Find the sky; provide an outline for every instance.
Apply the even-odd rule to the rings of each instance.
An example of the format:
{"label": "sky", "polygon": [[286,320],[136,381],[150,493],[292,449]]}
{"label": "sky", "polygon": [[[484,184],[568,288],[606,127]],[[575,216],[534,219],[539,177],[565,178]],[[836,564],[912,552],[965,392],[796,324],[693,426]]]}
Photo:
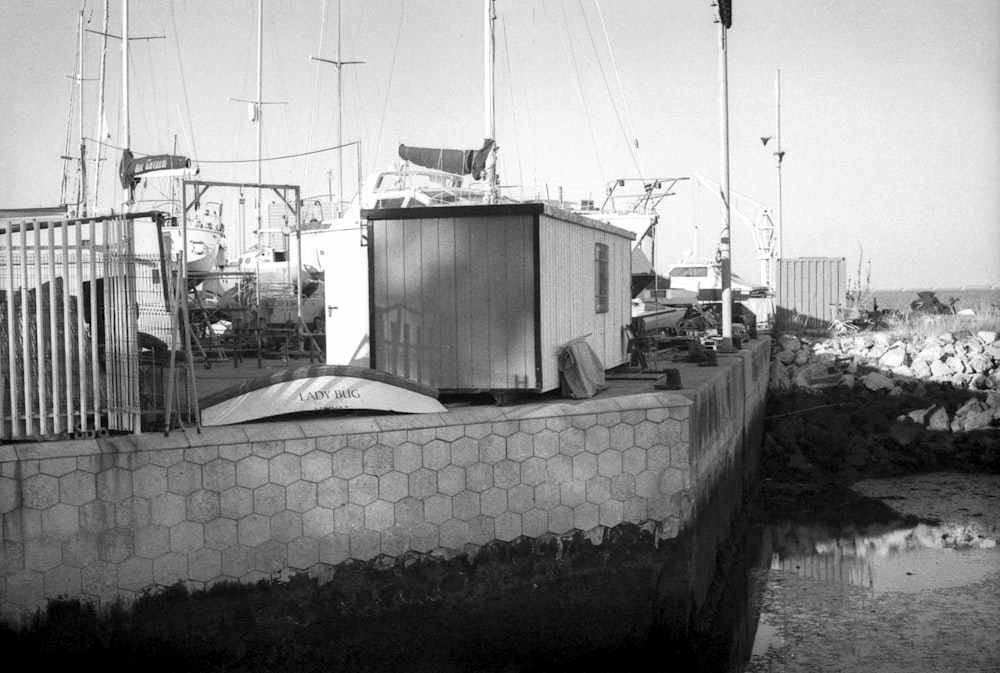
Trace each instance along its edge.
{"label": "sky", "polygon": [[[1000,4],[992,0],[733,0],[733,23],[727,35],[728,143],[733,271],[751,281],[760,279],[756,251],[748,225],[764,207],[780,222],[783,257],[844,257],[850,279],[877,289],[1000,284]],[[603,201],[607,183],[618,178],[682,178],[661,204],[655,251],[658,270],[688,255],[714,256],[723,222],[716,192],[694,177],[721,182],[719,27],[711,0],[497,0],[494,98],[500,181],[537,195]],[[399,145],[477,149],[486,135],[483,1],[474,0],[263,0],[261,180],[300,186],[303,197],[355,190],[360,176],[393,166]],[[162,38],[130,41],[130,147],[137,155],[176,152],[193,158],[203,180],[255,182],[258,132],[243,101],[257,99],[257,0],[131,0],[129,35]],[[0,155],[0,208],[57,205],[63,192],[64,156],[79,156],[80,122],[75,80],[80,9],[88,20],[84,41],[84,137],[105,139],[107,158],[101,164],[98,206],[114,207],[124,199],[115,173],[123,144],[120,40],[108,40],[105,93],[107,135],[100,134],[97,95],[101,60],[103,0],[0,0]],[[760,138],[777,135],[779,71],[780,75],[781,207],[773,141],[764,146]],[[110,0],[109,34],[121,35],[121,0]],[[237,189],[222,194],[229,220],[239,212]],[[75,203],[79,172],[71,161],[65,189]],[[343,67],[338,97],[337,67],[312,58],[338,59],[364,62]],[[97,170],[88,164],[89,192]]]}

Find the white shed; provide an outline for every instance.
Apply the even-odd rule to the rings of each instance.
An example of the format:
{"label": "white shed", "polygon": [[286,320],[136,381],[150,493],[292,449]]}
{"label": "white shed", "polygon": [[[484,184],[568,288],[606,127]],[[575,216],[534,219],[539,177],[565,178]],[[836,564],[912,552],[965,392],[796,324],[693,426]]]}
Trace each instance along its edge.
{"label": "white shed", "polygon": [[627,362],[625,327],[630,322],[631,232],[540,203],[521,203],[366,210],[361,214],[368,227],[369,260],[371,367],[448,392],[550,391],[559,387],[558,355],[561,347],[584,336],[607,370]]}

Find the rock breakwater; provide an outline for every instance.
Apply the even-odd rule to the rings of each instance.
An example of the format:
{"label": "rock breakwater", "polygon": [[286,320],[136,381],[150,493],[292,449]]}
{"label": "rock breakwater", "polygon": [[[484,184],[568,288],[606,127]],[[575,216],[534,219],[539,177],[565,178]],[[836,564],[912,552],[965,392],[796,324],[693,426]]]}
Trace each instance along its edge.
{"label": "rock breakwater", "polygon": [[947,469],[1000,472],[1000,341],[995,331],[963,332],[907,338],[884,332],[830,338],[783,335],[774,340],[764,451],[764,475],[775,479],[853,481],[859,478],[892,476],[908,472]]}

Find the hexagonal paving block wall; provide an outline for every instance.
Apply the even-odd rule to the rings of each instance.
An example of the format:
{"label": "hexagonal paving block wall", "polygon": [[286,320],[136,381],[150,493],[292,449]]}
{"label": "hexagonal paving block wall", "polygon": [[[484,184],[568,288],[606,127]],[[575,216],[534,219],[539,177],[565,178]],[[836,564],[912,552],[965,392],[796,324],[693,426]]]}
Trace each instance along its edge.
{"label": "hexagonal paving block wall", "polygon": [[[62,455],[47,457],[45,444],[0,447],[0,510],[2,530],[0,601],[5,619],[32,611],[57,595],[106,602],[182,581],[194,589],[225,581],[250,582],[291,572],[314,572],[341,561],[481,545],[495,539],[503,541],[656,520],[663,531],[678,531],[690,515],[695,463],[710,471],[735,450],[731,446],[697,462],[692,455],[691,400],[674,393],[637,395],[633,408],[623,408],[626,398],[586,400],[571,407],[556,405],[562,415],[552,416],[545,405],[459,410],[444,417],[448,424],[432,426],[420,415],[207,429],[202,432],[57,443]],[[265,432],[268,438],[247,441],[248,436]]]}

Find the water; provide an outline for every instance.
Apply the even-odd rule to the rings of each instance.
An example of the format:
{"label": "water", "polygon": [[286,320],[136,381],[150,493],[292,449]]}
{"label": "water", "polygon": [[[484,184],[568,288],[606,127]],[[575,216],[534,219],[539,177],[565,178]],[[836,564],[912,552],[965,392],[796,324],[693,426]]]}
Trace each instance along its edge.
{"label": "water", "polygon": [[850,488],[809,489],[771,484],[765,486],[757,533],[762,553],[753,554],[770,561],[749,571],[753,588],[748,603],[756,628],[740,665],[734,659],[727,670],[751,673],[789,673],[795,671],[857,671],[875,672],[1000,671],[1000,641],[995,635],[1000,623],[1000,475],[937,473],[858,482]]}
{"label": "water", "polygon": [[872,290],[871,294],[877,302],[880,309],[891,309],[906,312],[909,308],[911,303],[918,298],[918,293],[925,290],[934,292],[937,298],[947,306],[953,298],[957,300],[954,306],[956,310],[969,309],[980,315],[996,313],[996,307],[1000,307],[1000,287],[994,286],[970,286],[958,288],[936,288],[932,286],[917,288],[901,289]]}

